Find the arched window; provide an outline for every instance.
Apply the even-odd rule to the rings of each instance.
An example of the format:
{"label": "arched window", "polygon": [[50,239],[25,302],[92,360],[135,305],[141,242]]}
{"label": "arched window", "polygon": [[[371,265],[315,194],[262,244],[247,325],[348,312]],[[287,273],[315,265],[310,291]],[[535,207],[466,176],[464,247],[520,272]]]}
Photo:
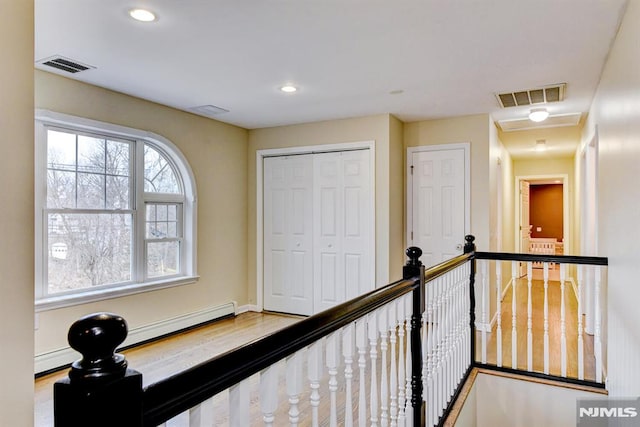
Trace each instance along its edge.
{"label": "arched window", "polygon": [[177,147],[163,137],[148,132],[46,111],[36,111],[36,305],[38,309],[58,307],[195,281],[195,183],[189,166]]}

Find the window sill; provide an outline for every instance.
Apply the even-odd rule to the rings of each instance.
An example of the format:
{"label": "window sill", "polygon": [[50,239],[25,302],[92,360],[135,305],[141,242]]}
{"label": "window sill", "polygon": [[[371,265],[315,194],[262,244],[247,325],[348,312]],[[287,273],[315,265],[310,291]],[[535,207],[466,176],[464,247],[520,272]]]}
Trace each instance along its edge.
{"label": "window sill", "polygon": [[89,303],[131,295],[195,283],[199,280],[199,276],[181,276],[183,277],[159,280],[142,284],[131,284],[115,287],[84,292],[80,294],[75,294],[37,299],[35,302],[35,312],[39,312]]}

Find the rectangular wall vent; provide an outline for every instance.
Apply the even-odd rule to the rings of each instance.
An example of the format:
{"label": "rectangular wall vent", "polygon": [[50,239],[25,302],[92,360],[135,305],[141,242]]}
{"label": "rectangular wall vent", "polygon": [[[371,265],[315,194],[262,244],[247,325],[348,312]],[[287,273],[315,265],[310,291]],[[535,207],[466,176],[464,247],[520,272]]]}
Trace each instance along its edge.
{"label": "rectangular wall vent", "polygon": [[60,55],[49,57],[35,62],[39,64],[50,67],[73,74],[91,69],[95,69],[95,67],[81,63],[81,62],[60,56]]}
{"label": "rectangular wall vent", "polygon": [[533,89],[514,92],[508,92],[496,94],[496,96],[502,108],[540,104],[563,101],[566,88],[566,83],[559,84]]}

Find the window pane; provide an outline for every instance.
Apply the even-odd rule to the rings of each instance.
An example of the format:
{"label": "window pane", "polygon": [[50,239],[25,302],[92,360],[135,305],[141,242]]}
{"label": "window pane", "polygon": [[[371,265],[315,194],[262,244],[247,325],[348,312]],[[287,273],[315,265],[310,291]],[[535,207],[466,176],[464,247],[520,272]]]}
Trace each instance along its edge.
{"label": "window pane", "polygon": [[129,193],[130,187],[130,181],[128,177],[108,176],[106,178],[106,209],[128,209],[130,204],[130,197]]}
{"label": "window pane", "polygon": [[49,169],[76,170],[76,135],[68,133],[51,130],[47,130],[47,165]]}
{"label": "window pane", "polygon": [[63,171],[49,170],[47,174],[47,208],[75,208],[75,172],[67,172]]}
{"label": "window pane", "polygon": [[156,203],[146,203],[146,239],[160,239],[181,237],[179,233],[180,228],[177,219],[178,214],[177,214],[180,204]]}
{"label": "window pane", "polygon": [[78,169],[79,171],[103,174],[105,173],[105,151],[106,141],[103,139],[81,135],[78,135]]}
{"label": "window pane", "polygon": [[105,176],[96,174],[78,173],[77,177],[78,181],[77,190],[77,208],[84,209],[105,209]]}
{"label": "window pane", "polygon": [[130,176],[130,171],[129,165],[130,163],[130,144],[128,143],[116,141],[107,141],[106,160],[106,173],[108,174],[120,176]]}
{"label": "window pane", "polygon": [[52,294],[114,283],[131,281],[132,225],[132,214],[68,214],[48,214],[48,293]]}
{"label": "window pane", "polygon": [[168,205],[168,220],[171,221],[176,221],[177,219],[177,205]]}
{"label": "window pane", "polygon": [[166,160],[163,155],[153,148],[145,144],[144,153],[144,191],[155,193],[182,193],[177,180],[176,175],[172,167]]}
{"label": "window pane", "polygon": [[179,263],[180,245],[178,241],[170,241],[166,242],[147,242],[147,273],[148,277],[158,277],[179,274]]}

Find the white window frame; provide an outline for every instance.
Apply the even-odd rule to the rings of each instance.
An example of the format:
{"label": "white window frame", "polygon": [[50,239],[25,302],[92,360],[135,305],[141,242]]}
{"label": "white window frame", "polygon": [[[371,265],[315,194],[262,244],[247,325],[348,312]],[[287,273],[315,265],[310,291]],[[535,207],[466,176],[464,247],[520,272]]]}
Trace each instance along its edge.
{"label": "white window frame", "polygon": [[[196,189],[194,175],[185,157],[175,145],[165,138],[155,133],[50,111],[37,109],[35,113],[35,293],[35,312],[91,302],[197,282],[196,226],[197,222]],[[136,158],[142,158],[145,143],[149,145],[165,156],[172,164],[183,193],[175,194],[144,193],[144,167],[141,161],[135,161],[132,177],[134,189],[132,197],[134,201],[131,207],[134,211],[134,237],[132,267],[132,282],[84,289],[74,293],[46,296],[48,251],[45,245],[47,229],[46,201],[47,183],[47,130],[49,126],[68,129],[72,131],[94,133],[135,141]],[[181,203],[182,230],[180,257],[181,273],[178,275],[147,279],[146,263],[145,210],[146,203]]]}

